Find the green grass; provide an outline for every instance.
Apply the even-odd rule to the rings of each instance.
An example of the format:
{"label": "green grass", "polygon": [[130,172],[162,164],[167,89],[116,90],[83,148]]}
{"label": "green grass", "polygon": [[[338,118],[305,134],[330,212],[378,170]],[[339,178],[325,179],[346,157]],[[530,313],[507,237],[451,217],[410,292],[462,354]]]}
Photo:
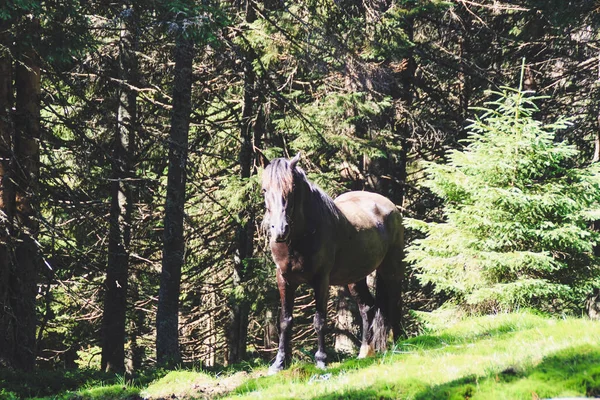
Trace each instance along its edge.
{"label": "green grass", "polygon": [[165,374],[164,370],[155,370],[148,374],[141,374],[132,379],[126,379],[122,376],[104,373],[97,370],[87,369],[63,370],[51,371],[39,370],[26,374],[0,369],[0,400],[26,399],[63,400],[75,399],[80,400],[127,399],[140,399],[139,393],[141,389]]}
{"label": "green grass", "polygon": [[215,386],[217,382],[216,378],[206,373],[193,371],[179,370],[170,372],[167,375],[151,384],[147,389],[143,391],[143,396],[153,398],[168,398],[174,394],[178,397],[190,396],[199,394],[196,389],[200,387]]}
{"label": "green grass", "polygon": [[93,387],[72,391],[68,390],[55,394],[39,397],[21,396],[17,393],[4,390],[0,390],[0,400],[15,400],[25,398],[29,398],[39,400],[111,400],[115,399],[128,400],[140,399],[140,388],[128,385],[113,384],[111,385],[104,385],[100,383]]}
{"label": "green grass", "polygon": [[[600,396],[600,323],[582,319],[570,318],[558,319],[522,312],[518,313],[454,320],[421,336],[400,342],[395,348],[377,357],[363,360],[351,359],[331,364],[326,371],[317,370],[312,364],[298,362],[275,376],[266,376],[266,365],[241,366],[217,373],[188,370],[173,371],[149,383],[140,381],[133,385],[120,382],[96,384],[92,380],[84,385],[85,389],[61,392],[47,399],[97,399],[176,398],[295,399],[504,399],[521,399],[586,396]],[[9,399],[15,386],[4,386],[0,375],[0,397]]]}
{"label": "green grass", "polygon": [[551,319],[527,313],[518,313],[467,319],[436,333],[418,337],[399,343],[395,350],[371,360],[352,360],[332,365],[326,373],[286,371],[275,377],[250,379],[241,385],[229,397],[242,398],[273,398],[354,399],[374,398],[383,399],[525,399],[564,396],[589,396],[600,395],[600,326],[595,322],[579,319]]}

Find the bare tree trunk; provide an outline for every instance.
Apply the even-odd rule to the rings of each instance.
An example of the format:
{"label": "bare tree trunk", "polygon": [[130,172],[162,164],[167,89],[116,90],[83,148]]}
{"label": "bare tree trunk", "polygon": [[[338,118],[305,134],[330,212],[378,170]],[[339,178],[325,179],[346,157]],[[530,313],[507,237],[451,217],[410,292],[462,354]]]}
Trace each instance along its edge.
{"label": "bare tree trunk", "polygon": [[335,323],[335,340],[334,347],[337,352],[349,354],[354,354],[357,348],[356,344],[359,340],[360,334],[359,330],[360,324],[357,324],[361,319],[354,301],[351,299],[346,287],[335,287],[335,293],[336,313],[334,321]]}
{"label": "bare tree trunk", "polygon": [[597,128],[595,132],[594,143],[594,152],[592,160],[593,163],[600,161],[600,111],[597,117]]}
{"label": "bare tree trunk", "polygon": [[40,71],[39,60],[32,44],[38,38],[39,20],[32,18],[25,22],[26,42],[20,43],[22,47],[16,53],[19,59],[14,73],[16,95],[14,121],[13,126],[10,111],[13,106],[12,69],[12,60],[6,49],[10,48],[10,22],[5,22],[0,31],[0,44],[3,52],[0,56],[0,158],[0,175],[1,181],[0,212],[1,225],[0,240],[0,364],[27,371],[34,370],[36,355],[36,310],[37,278],[41,262],[36,239],[39,228],[36,216],[36,197],[38,190],[39,166],[40,102]]}
{"label": "bare tree trunk", "polygon": [[458,74],[459,90],[458,97],[459,95],[459,111],[462,119],[467,120],[469,109],[469,102],[471,97],[472,89],[471,77],[466,72],[468,66],[466,61],[471,57],[471,42],[470,44],[471,37],[470,33],[472,20],[471,18],[464,18],[463,22],[464,30],[464,34],[458,36],[459,44],[459,55],[460,69]]}
{"label": "bare tree trunk", "polygon": [[[125,351],[127,295],[132,206],[133,201],[131,183],[128,179],[133,176],[132,165],[134,154],[134,145],[137,113],[136,100],[136,92],[122,85],[118,91],[119,101],[115,136],[113,144],[110,222],[107,273],[105,284],[105,295],[103,315],[102,354],[101,367],[105,372],[125,373]],[[135,55],[136,45],[135,28],[136,30],[135,17],[131,8],[122,12],[123,19],[119,47],[119,77],[122,82],[126,82],[135,86],[137,66]]]}
{"label": "bare tree trunk", "polygon": [[[255,74],[253,68],[254,55],[252,49],[248,49],[244,57],[244,98],[240,130],[241,146],[239,155],[240,177],[243,181],[247,181],[253,173],[252,169],[255,156],[254,145],[254,121],[256,106]],[[241,222],[236,231],[236,253],[234,258],[233,287],[243,287],[248,278],[247,273],[252,270],[251,262],[254,250],[255,217],[252,205],[247,201],[248,207],[238,215]],[[246,350],[250,304],[247,294],[235,297],[241,290],[233,290],[234,295],[229,301],[231,310],[228,333],[228,363],[233,364],[246,358]],[[251,24],[256,18],[255,11],[249,0],[246,4],[246,21]]]}
{"label": "bare tree trunk", "polygon": [[11,289],[12,263],[11,257],[12,237],[12,224],[14,209],[14,189],[10,172],[10,161],[12,157],[13,138],[14,134],[11,111],[14,105],[12,81],[12,59],[9,51],[11,44],[10,25],[9,21],[0,19],[0,191],[0,317],[0,366],[13,364],[15,347],[14,338],[15,321],[12,310]]}
{"label": "bare tree trunk", "polygon": [[264,333],[263,337],[264,347],[265,351],[272,356],[274,356],[276,352],[278,343],[277,313],[268,307],[265,312],[264,329]]}
{"label": "bare tree trunk", "polygon": [[175,53],[173,104],[172,122],[169,138],[169,161],[163,238],[164,242],[157,315],[157,333],[156,342],[157,360],[159,364],[171,367],[181,362],[181,356],[178,337],[178,319],[181,271],[184,258],[184,245],[183,226],[185,199],[186,169],[188,154],[188,138],[191,109],[192,68],[194,46],[191,39],[184,37],[185,33],[180,32],[177,39]]}
{"label": "bare tree trunk", "polygon": [[[406,190],[407,168],[407,160],[410,144],[409,140],[412,134],[412,128],[409,115],[397,115],[396,130],[396,134],[401,137],[401,150],[398,158],[390,171],[390,173],[400,184],[396,194],[393,199],[399,205],[403,204]],[[400,70],[397,74],[398,85],[398,93],[394,93],[394,100],[402,103],[400,109],[407,114],[411,111],[414,93],[414,84],[416,69],[416,63],[412,48],[407,53],[405,60],[405,67]],[[414,34],[414,20],[407,17],[403,26],[408,42],[412,42]]]}

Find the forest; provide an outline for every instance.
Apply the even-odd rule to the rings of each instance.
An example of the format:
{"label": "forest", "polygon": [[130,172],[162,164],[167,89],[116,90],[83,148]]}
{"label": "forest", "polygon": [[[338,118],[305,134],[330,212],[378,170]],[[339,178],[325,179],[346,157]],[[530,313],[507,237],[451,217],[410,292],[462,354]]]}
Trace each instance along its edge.
{"label": "forest", "polygon": [[[376,192],[389,198],[404,215],[406,271],[401,289],[404,339],[420,334],[419,314],[451,305],[472,316],[531,309],[546,315],[600,316],[600,44],[600,3],[595,0],[310,0],[202,1],[6,0],[0,6],[0,371],[63,371],[91,369],[116,374],[133,374],[158,367],[170,369],[184,365],[210,369],[259,359],[269,362],[277,353],[279,298],[267,232],[262,228],[265,211],[260,182],[262,172],[271,159],[301,154],[300,164],[310,180],[334,197],[351,190]],[[330,288],[327,349],[355,354],[360,343],[360,316],[346,288]],[[294,358],[310,360],[316,343],[312,323],[314,304],[310,287],[302,287],[295,306]]]}

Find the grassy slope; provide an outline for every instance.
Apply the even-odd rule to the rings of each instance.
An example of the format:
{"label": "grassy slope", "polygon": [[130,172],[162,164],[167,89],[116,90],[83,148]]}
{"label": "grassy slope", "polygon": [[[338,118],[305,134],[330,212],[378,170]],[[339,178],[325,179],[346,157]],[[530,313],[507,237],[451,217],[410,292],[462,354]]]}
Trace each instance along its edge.
{"label": "grassy slope", "polygon": [[[232,398],[355,399],[375,398],[438,399],[523,399],[576,396],[600,396],[600,324],[580,319],[551,319],[526,313],[519,313],[469,319],[429,335],[425,335],[402,342],[395,350],[377,358],[366,360],[349,360],[343,363],[332,364],[326,372],[317,371],[310,365],[298,364],[274,377],[248,378],[227,395]],[[168,392],[179,393],[174,387],[166,388],[159,380],[142,392],[151,395],[166,396]]]}
{"label": "grassy slope", "polygon": [[186,370],[174,371],[144,388],[119,385],[99,387],[48,397],[63,399],[130,399],[142,397],[159,398],[189,398],[224,397],[228,398],[361,399],[369,398],[388,399],[529,399],[557,397],[600,396],[600,323],[579,319],[551,319],[527,313],[519,313],[468,319],[446,324],[445,328],[400,343],[396,349],[378,357],[365,360],[351,359],[341,363],[332,363],[327,371],[318,371],[311,364],[298,363],[276,376],[265,377],[266,367],[260,367],[250,373],[242,372],[223,374],[218,377],[211,374]]}

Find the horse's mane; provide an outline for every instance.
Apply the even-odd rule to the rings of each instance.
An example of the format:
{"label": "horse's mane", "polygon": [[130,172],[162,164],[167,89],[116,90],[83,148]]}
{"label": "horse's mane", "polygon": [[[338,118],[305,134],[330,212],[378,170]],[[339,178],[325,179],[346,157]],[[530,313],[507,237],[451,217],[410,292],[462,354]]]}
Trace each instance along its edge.
{"label": "horse's mane", "polygon": [[316,201],[314,202],[317,207],[317,213],[323,217],[329,216],[339,221],[341,213],[339,209],[335,204],[333,199],[319,187],[308,179],[303,169],[297,166],[294,170],[295,179],[302,181],[306,184],[309,189],[312,196]]}
{"label": "horse's mane", "polygon": [[309,190],[311,196],[314,201],[315,210],[320,217],[326,217],[328,216],[337,220],[341,217],[341,213],[330,196],[315,184],[308,180],[306,174],[302,168],[296,166],[290,174],[289,161],[283,158],[279,158],[272,161],[265,172],[268,173],[268,186],[275,188],[286,194],[294,190],[294,185],[300,183],[305,183]]}

